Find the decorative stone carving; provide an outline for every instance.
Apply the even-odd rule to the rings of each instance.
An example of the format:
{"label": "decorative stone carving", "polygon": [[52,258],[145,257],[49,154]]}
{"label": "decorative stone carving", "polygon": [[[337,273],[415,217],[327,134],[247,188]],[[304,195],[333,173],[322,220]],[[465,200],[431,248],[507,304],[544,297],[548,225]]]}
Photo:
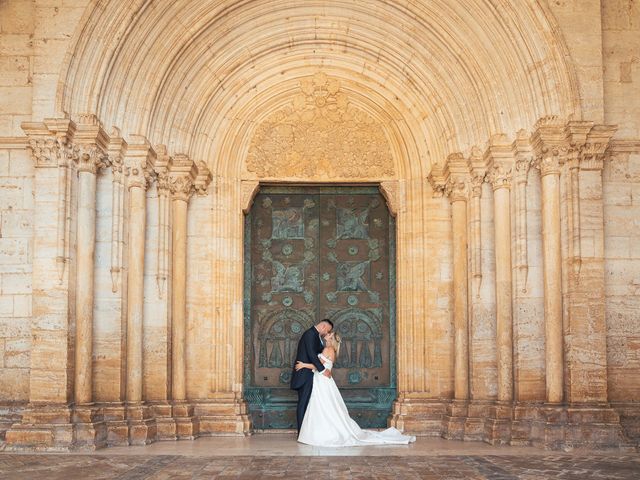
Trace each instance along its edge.
{"label": "decorative stone carving", "polygon": [[489,168],[488,177],[489,183],[491,184],[494,191],[500,188],[505,188],[509,189],[511,187],[512,173],[512,169],[509,165],[500,163],[498,164],[494,164]]}
{"label": "decorative stone carving", "polygon": [[586,142],[581,149],[579,156],[580,158],[580,168],[583,170],[602,170],[606,151],[617,128],[616,126],[606,125],[595,125],[590,131],[587,137]]}
{"label": "decorative stone carving", "polygon": [[169,172],[168,181],[170,190],[172,195],[172,199],[188,202],[189,198],[195,191],[194,187],[198,172],[197,168],[193,161],[183,154],[176,154],[171,160],[169,164]]}
{"label": "decorative stone carving", "polygon": [[290,105],[272,114],[257,127],[251,143],[247,160],[247,169],[262,178],[280,177],[284,175],[297,178],[315,178],[325,176],[347,178],[376,177],[394,176],[394,164],[389,145],[381,124],[369,114],[350,103],[346,94],[340,90],[340,82],[321,73],[300,81],[300,93],[294,97]]}
{"label": "decorative stone carving", "polygon": [[431,171],[428,176],[427,179],[431,186],[433,190],[433,197],[441,197],[445,194],[446,180],[445,167],[438,163],[432,165]]}
{"label": "decorative stone carving", "polygon": [[155,152],[145,137],[138,135],[132,135],[132,140],[127,149],[127,154],[125,159],[127,179],[127,186],[129,190],[136,187],[146,190],[156,173],[154,171],[154,165],[157,157]]}
{"label": "decorative stone carving", "polygon": [[92,114],[79,115],[79,119],[73,140],[77,148],[78,154],[76,158],[78,171],[91,173],[95,175],[100,169],[110,165],[110,160],[106,151],[109,140],[96,116]]}

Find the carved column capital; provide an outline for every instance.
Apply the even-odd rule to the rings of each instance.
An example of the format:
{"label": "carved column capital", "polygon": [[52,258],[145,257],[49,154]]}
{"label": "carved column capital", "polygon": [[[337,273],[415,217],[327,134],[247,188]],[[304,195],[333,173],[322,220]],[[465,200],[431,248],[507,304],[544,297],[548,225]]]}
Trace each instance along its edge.
{"label": "carved column capital", "polygon": [[147,189],[151,181],[155,177],[154,165],[156,158],[156,154],[146,138],[138,135],[132,135],[132,141],[128,144],[125,160],[125,164],[127,179],[127,185],[129,189],[137,187],[138,188]]}
{"label": "carved column capital", "polygon": [[434,197],[442,197],[444,194],[447,179],[445,173],[445,168],[442,164],[436,163],[432,165],[431,170],[427,178],[427,182],[428,181],[432,188]]}
{"label": "carved column capital", "polygon": [[579,157],[580,168],[583,170],[602,170],[605,155],[611,139],[617,130],[617,126],[607,125],[595,125],[588,133],[585,143],[580,150]]}
{"label": "carved column capital", "polygon": [[488,176],[488,180],[492,187],[494,191],[501,188],[505,188],[510,189],[512,180],[512,168],[510,164],[504,163],[494,163],[489,167]]}
{"label": "carved column capital", "polygon": [[471,178],[471,197],[482,197],[482,187],[485,181],[486,176],[486,172],[479,173],[475,171]]}
{"label": "carved column capital", "polygon": [[564,123],[559,117],[553,116],[541,118],[536,124],[534,132],[531,139],[533,150],[535,156],[534,167],[540,170],[541,176],[551,175],[559,175],[561,167],[569,159],[572,149],[570,139],[567,135],[567,131]]}
{"label": "carved column capital", "polygon": [[193,179],[187,176],[183,175],[181,176],[169,176],[168,182],[173,199],[185,201],[188,201],[190,197],[194,192],[194,183]]}
{"label": "carved column capital", "polygon": [[464,176],[457,176],[455,177],[451,177],[449,178],[445,187],[445,193],[452,203],[459,201],[467,201],[469,194],[470,190],[469,183],[469,178]]}
{"label": "carved column capital", "polygon": [[469,186],[470,176],[469,163],[461,153],[456,152],[449,155],[445,165],[445,174],[446,182],[444,188],[444,194],[449,198],[451,202],[464,201],[466,202],[469,195]]}
{"label": "carved column capital", "polygon": [[77,146],[72,143],[72,139],[75,131],[75,125],[69,118],[57,118],[55,119],[47,119],[43,122],[25,122],[21,125],[28,138],[28,144],[27,148],[34,162],[36,168],[49,168],[69,165],[72,161],[76,160],[78,155]]}
{"label": "carved column capital", "polygon": [[78,151],[77,162],[79,171],[96,174],[100,168],[110,165],[110,161],[107,152],[109,143],[109,139],[102,127],[96,116],[92,114],[82,114],[79,118],[73,138],[73,142],[77,147]]}
{"label": "carved column capital", "polygon": [[78,150],[77,163],[79,172],[87,172],[95,174],[101,169],[111,165],[109,158],[102,148],[95,144],[84,145],[78,146]]}
{"label": "carved column capital", "polygon": [[194,186],[198,171],[196,166],[193,161],[183,154],[178,154],[171,158],[168,168],[168,178],[169,186],[173,199],[188,202],[190,197],[194,192]]}
{"label": "carved column capital", "polygon": [[488,147],[484,154],[484,161],[487,166],[487,178],[494,191],[501,188],[505,188],[509,189],[511,186],[512,175],[514,160],[514,154],[512,149],[512,145],[508,140],[506,134],[494,134],[490,139]]}

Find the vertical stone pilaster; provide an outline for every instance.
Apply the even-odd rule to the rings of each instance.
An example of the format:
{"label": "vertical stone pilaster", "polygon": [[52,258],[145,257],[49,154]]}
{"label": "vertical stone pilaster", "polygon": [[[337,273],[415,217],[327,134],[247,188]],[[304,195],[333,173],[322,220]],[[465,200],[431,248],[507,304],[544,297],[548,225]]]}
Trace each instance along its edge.
{"label": "vertical stone pilaster", "polygon": [[112,283],[112,292],[116,293],[120,287],[122,279],[124,240],[125,196],[126,170],[124,163],[124,157],[127,148],[127,144],[121,136],[118,129],[114,128],[111,134],[107,148],[109,159],[112,170],[112,218],[110,271]]}
{"label": "vertical stone pilaster", "polygon": [[6,433],[6,450],[12,450],[37,447],[48,450],[68,449],[73,443],[72,415],[69,405],[73,397],[73,373],[74,369],[72,336],[74,303],[73,298],[74,283],[68,267],[69,247],[70,202],[73,178],[68,173],[77,157],[77,151],[72,142],[76,124],[67,118],[46,119],[43,123],[23,123],[22,127],[28,138],[28,149],[35,166],[34,183],[34,229],[38,234],[34,236],[33,245],[32,308],[33,316],[31,328],[31,355],[29,406],[23,413],[21,422],[13,425]]}
{"label": "vertical stone pilaster", "polygon": [[570,146],[567,181],[569,216],[568,226],[569,240],[567,314],[566,350],[567,376],[565,384],[567,400],[571,405],[602,404],[607,403],[607,370],[605,304],[604,235],[604,210],[602,192],[602,172],[605,153],[616,127],[606,125],[595,125],[591,122],[568,122],[566,129],[567,141]]}

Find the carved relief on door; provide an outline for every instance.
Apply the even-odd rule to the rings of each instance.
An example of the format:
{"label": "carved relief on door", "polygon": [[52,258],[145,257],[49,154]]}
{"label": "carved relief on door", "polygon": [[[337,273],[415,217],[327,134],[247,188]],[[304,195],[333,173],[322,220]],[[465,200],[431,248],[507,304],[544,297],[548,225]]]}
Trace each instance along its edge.
{"label": "carved relief on door", "polygon": [[329,317],[344,340],[333,374],[352,414],[364,426],[384,426],[395,394],[394,265],[394,225],[382,196],[373,187],[310,187],[290,188],[266,187],[257,195],[245,224],[245,394],[255,428],[292,428],[295,424],[295,393],[288,388],[298,340],[303,332],[322,318]]}

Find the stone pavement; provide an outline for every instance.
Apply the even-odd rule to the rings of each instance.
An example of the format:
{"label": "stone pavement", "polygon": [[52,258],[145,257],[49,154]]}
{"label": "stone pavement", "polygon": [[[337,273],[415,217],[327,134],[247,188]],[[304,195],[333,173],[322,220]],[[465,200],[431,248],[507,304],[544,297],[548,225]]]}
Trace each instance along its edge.
{"label": "stone pavement", "polygon": [[121,479],[126,480],[151,479],[191,479],[228,478],[254,479],[270,478],[383,479],[492,479],[499,480],[522,479],[574,479],[578,480],[599,479],[640,479],[640,455],[636,453],[582,451],[577,453],[551,452],[525,447],[493,447],[483,444],[420,438],[411,446],[390,446],[336,449],[320,449],[298,445],[292,435],[257,435],[249,438],[204,438],[191,442],[163,442],[143,447],[118,447],[95,452],[66,454],[0,453],[0,479],[21,480]]}

